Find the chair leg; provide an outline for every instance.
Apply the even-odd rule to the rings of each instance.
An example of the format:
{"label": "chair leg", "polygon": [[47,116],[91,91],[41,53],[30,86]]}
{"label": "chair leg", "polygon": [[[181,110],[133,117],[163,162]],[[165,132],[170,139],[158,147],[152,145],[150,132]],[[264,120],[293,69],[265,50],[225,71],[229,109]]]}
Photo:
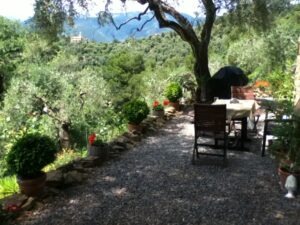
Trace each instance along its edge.
{"label": "chair leg", "polygon": [[225,137],[224,138],[223,153],[224,154],[223,157],[223,165],[226,166],[227,164],[227,155],[228,141],[228,136],[227,136]]}
{"label": "chair leg", "polygon": [[254,119],[254,125],[253,130],[256,134],[257,132],[257,125],[259,121],[260,115],[256,115]]}
{"label": "chair leg", "polygon": [[265,152],[266,142],[266,137],[264,134],[263,139],[262,147],[261,156],[264,157],[265,156]]}
{"label": "chair leg", "polygon": [[263,137],[262,144],[261,156],[264,157],[265,155],[266,141],[266,135],[267,137],[266,133],[268,128],[267,129],[268,124],[266,123],[264,127]]}
{"label": "chair leg", "polygon": [[198,152],[197,143],[195,143],[194,146],[192,158],[192,164],[195,164],[196,158],[197,157],[198,159]]}

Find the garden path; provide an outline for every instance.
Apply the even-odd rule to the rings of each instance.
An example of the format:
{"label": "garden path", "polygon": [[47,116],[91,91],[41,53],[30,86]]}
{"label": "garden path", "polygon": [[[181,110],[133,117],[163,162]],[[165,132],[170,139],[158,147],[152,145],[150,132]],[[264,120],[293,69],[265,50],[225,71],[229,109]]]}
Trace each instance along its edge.
{"label": "garden path", "polygon": [[[228,151],[228,167],[222,167],[216,163],[212,164],[208,163],[195,165],[191,165],[191,157],[193,142],[193,124],[190,123],[191,117],[186,114],[169,121],[160,132],[144,139],[141,144],[121,155],[119,159],[106,162],[103,166],[94,169],[92,175],[85,184],[68,188],[55,197],[50,199],[22,221],[21,224],[66,225],[115,225],[138,225],[197,224],[218,225],[251,224],[255,225],[264,224],[300,224],[300,197],[294,200],[287,200],[279,187],[276,172],[275,163],[267,156],[263,158],[260,155],[260,140],[258,136],[253,136],[254,140],[247,144],[250,150],[246,152],[234,151]],[[219,159],[213,158],[212,162],[218,162]]]}

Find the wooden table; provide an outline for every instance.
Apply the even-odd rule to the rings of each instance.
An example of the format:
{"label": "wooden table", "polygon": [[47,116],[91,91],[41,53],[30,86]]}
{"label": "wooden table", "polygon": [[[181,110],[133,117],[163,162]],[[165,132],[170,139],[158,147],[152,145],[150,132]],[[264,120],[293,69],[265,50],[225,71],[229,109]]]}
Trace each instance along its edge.
{"label": "wooden table", "polygon": [[244,143],[247,139],[247,127],[248,125],[247,120],[249,117],[249,124],[250,126],[254,124],[254,113],[258,106],[258,105],[255,100],[245,100],[235,99],[235,101],[228,99],[217,99],[216,101],[211,104],[217,105],[221,105],[225,104],[226,106],[227,118],[229,120],[240,120],[241,122],[241,148],[244,148]]}

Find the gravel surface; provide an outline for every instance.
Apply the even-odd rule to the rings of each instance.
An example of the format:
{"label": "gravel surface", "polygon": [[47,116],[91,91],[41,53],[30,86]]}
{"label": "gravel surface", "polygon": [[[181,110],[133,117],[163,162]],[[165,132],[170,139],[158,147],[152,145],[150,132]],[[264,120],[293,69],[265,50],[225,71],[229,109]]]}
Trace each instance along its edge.
{"label": "gravel surface", "polygon": [[55,197],[48,199],[33,212],[22,218],[19,224],[34,225],[63,225],[67,224],[74,225],[143,225],[194,224],[209,225],[275,224],[300,224],[300,196],[294,200],[286,199],[278,184],[278,180],[275,163],[267,156],[263,158],[260,155],[260,137],[252,134],[252,141],[246,144],[250,151],[245,152],[237,151],[228,151],[228,165],[225,167],[218,164],[219,158],[214,158],[210,160],[203,159],[196,165],[191,164],[193,140],[193,126],[190,122],[191,118],[187,115],[183,115],[172,120],[158,133],[143,140],[140,145],[125,153],[117,160],[107,162],[102,167],[94,169],[91,178],[83,185],[68,188]]}

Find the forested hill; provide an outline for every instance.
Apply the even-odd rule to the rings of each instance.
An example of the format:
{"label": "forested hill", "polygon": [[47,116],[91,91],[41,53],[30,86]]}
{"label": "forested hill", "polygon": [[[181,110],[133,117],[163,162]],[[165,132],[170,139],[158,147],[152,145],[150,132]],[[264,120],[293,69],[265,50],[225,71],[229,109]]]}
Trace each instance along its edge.
{"label": "forested hill", "polygon": [[[163,32],[169,31],[169,29],[160,29],[156,20],[155,19],[151,20],[152,16],[151,12],[146,14],[147,15],[142,16],[140,21],[135,19],[131,21],[118,30],[111,24],[107,24],[104,26],[100,27],[96,17],[76,18],[74,27],[66,26],[66,31],[65,31],[68,36],[73,35],[77,35],[80,33],[89,40],[100,42],[125,41],[128,38],[139,38],[137,39],[148,37],[155,34],[159,34]],[[119,25],[132,18],[137,17],[138,13],[131,12],[129,13],[123,13],[113,14],[116,25]],[[199,18],[195,18],[186,14],[184,14],[187,19],[193,24],[197,25],[195,24],[201,20]],[[141,31],[136,31],[143,26],[144,23],[145,25]],[[150,21],[146,23],[149,19]]]}

